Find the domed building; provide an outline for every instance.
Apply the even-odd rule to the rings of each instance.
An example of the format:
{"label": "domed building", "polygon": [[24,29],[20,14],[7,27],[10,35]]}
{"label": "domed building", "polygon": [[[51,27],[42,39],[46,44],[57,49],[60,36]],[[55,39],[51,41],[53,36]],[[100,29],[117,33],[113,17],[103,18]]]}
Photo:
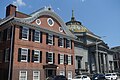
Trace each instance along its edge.
{"label": "domed building", "polygon": [[70,21],[66,22],[67,28],[69,28],[69,29],[77,38],[74,43],[75,47],[74,50],[75,48],[75,64],[76,72],[79,73],[103,73],[108,72],[109,63],[108,59],[109,55],[109,48],[107,44],[105,44],[103,40],[102,41],[100,37],[96,35],[88,29],[83,25],[82,24],[81,22],[76,20],[74,16],[74,12],[72,9],[72,16]]}

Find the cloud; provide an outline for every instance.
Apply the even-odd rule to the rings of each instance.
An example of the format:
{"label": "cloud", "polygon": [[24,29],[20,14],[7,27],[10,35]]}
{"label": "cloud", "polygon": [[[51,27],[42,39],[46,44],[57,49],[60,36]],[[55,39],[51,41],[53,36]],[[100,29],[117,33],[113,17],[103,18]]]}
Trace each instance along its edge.
{"label": "cloud", "polygon": [[57,10],[61,11],[60,7],[59,9],[58,7]]}
{"label": "cloud", "polygon": [[81,2],[85,2],[87,0],[81,0]]}
{"label": "cloud", "polygon": [[13,1],[13,4],[17,6],[26,6],[26,3],[21,0],[15,0],[17,1]]}

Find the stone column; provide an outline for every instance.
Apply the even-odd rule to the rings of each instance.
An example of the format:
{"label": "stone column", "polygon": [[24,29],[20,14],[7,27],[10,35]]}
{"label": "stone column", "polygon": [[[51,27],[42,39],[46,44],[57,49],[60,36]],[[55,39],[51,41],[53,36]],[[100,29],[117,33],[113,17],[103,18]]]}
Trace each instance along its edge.
{"label": "stone column", "polygon": [[99,60],[98,56],[99,58],[98,51],[97,49],[96,52],[95,56],[96,62],[96,70],[98,74],[99,72],[99,65],[98,58]]}

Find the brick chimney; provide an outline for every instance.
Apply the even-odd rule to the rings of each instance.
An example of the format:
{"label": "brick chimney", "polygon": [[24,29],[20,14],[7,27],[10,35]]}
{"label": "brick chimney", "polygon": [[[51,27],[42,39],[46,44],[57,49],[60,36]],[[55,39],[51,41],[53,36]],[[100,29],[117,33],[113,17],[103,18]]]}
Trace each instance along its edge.
{"label": "brick chimney", "polygon": [[7,6],[6,9],[6,17],[9,16],[13,16],[11,15],[15,14],[16,8],[16,6],[12,4],[11,4]]}

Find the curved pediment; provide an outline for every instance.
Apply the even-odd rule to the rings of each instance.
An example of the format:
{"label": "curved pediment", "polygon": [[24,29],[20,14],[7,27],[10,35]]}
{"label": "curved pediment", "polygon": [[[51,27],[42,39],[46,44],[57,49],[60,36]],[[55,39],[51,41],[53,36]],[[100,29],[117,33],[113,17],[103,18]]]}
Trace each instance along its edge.
{"label": "curved pediment", "polygon": [[[56,30],[58,32],[60,26],[62,30],[63,28],[63,30],[62,34],[66,34],[67,35],[75,38],[75,37],[69,30],[66,26],[66,25],[63,21],[51,8],[47,7],[48,8],[43,8],[38,10],[35,12],[31,14],[30,13],[30,17],[24,18],[16,18],[16,20],[20,20],[19,21],[31,24],[36,24],[37,25],[35,22],[38,18],[39,19],[41,20],[41,24],[40,26],[39,24],[38,26],[47,28],[48,29],[54,31]],[[55,24],[54,26],[50,28],[51,27],[47,27],[49,26],[45,24],[48,24],[46,23],[48,18],[54,19],[53,20]],[[43,22],[45,23],[43,24],[42,25]]]}

